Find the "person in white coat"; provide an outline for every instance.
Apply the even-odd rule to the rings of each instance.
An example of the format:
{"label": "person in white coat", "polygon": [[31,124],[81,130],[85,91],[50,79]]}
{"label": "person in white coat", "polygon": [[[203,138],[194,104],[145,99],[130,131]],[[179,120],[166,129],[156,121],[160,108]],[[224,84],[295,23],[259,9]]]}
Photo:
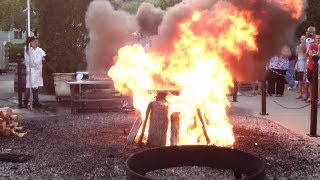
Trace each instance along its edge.
{"label": "person in white coat", "polygon": [[27,107],[29,102],[30,94],[30,89],[32,89],[33,99],[33,107],[41,107],[41,105],[39,102],[38,92],[38,88],[43,86],[42,69],[42,63],[45,59],[46,54],[45,53],[42,48],[38,47],[38,41],[37,37],[33,36],[28,38],[27,38],[24,57],[25,57],[26,73],[27,71],[26,82],[26,90],[24,96],[24,107]]}

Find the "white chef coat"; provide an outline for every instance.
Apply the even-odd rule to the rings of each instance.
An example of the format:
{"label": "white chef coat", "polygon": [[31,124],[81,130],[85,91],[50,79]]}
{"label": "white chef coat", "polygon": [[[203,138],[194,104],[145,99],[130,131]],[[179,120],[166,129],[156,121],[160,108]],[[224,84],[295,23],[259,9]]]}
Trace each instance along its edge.
{"label": "white chef coat", "polygon": [[[44,56],[46,56],[45,52],[41,49],[43,48],[36,47],[38,48],[34,49],[31,47],[30,46],[29,53],[31,54],[26,53],[26,47],[25,50],[25,62],[27,75],[26,78],[26,88],[30,88],[30,67],[31,65],[31,84],[32,88],[37,88],[43,86],[42,69],[42,63],[44,59]],[[31,64],[30,65],[30,60],[31,60]]]}

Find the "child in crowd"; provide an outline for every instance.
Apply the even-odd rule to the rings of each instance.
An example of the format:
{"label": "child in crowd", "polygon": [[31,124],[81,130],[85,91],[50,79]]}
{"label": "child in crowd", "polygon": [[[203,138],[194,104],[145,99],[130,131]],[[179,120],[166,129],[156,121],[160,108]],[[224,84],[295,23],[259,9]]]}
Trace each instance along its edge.
{"label": "child in crowd", "polygon": [[303,98],[304,84],[305,86],[304,79],[304,74],[306,62],[305,51],[304,52],[305,45],[306,39],[305,41],[305,36],[301,36],[300,41],[301,41],[300,45],[297,46],[296,51],[297,57],[298,59],[296,65],[295,64],[296,81],[298,81],[298,91],[300,94],[301,95],[297,97],[297,99],[301,99]]}

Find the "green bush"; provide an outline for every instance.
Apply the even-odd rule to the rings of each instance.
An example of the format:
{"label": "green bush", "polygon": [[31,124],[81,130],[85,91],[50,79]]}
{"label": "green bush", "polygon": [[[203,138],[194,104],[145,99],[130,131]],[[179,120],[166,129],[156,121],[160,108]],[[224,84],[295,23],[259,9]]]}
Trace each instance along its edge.
{"label": "green bush", "polygon": [[18,63],[16,62],[20,60],[21,59],[17,59],[17,54],[19,54],[23,55],[24,53],[24,48],[25,44],[23,43],[21,44],[10,44],[8,45],[9,51],[9,56],[8,54],[9,60],[9,62],[12,63]]}
{"label": "green bush", "polygon": [[320,34],[320,13],[319,9],[320,5],[320,1],[318,0],[307,0],[308,5],[306,9],[306,17],[305,21],[302,22],[298,27],[296,31],[296,36],[299,37],[302,35],[305,35],[307,28],[312,24],[316,27],[317,33],[318,34]]}
{"label": "green bush", "polygon": [[88,41],[87,32],[85,25],[85,14],[88,6],[91,0],[54,0],[56,1],[48,0],[37,0],[36,6],[37,8],[39,23],[39,38],[41,46],[46,53],[49,60],[45,62],[43,68],[44,88],[50,93],[54,92],[53,78],[52,73],[74,73],[78,70],[82,70],[86,68],[85,53],[85,48]]}

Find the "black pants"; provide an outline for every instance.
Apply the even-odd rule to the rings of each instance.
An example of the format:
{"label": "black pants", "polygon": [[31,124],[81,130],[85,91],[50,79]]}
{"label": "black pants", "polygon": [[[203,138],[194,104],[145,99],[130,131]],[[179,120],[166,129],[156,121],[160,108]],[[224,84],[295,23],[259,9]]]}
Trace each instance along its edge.
{"label": "black pants", "polygon": [[268,91],[269,95],[278,94],[283,95],[284,93],[285,81],[286,70],[272,69],[270,71],[269,69],[268,84]]}
{"label": "black pants", "polygon": [[[33,99],[33,103],[37,104],[38,103],[39,103],[38,93],[38,89],[34,88],[32,88]],[[24,104],[27,105],[29,101],[30,95],[30,88],[26,88],[26,89],[24,93]]]}

